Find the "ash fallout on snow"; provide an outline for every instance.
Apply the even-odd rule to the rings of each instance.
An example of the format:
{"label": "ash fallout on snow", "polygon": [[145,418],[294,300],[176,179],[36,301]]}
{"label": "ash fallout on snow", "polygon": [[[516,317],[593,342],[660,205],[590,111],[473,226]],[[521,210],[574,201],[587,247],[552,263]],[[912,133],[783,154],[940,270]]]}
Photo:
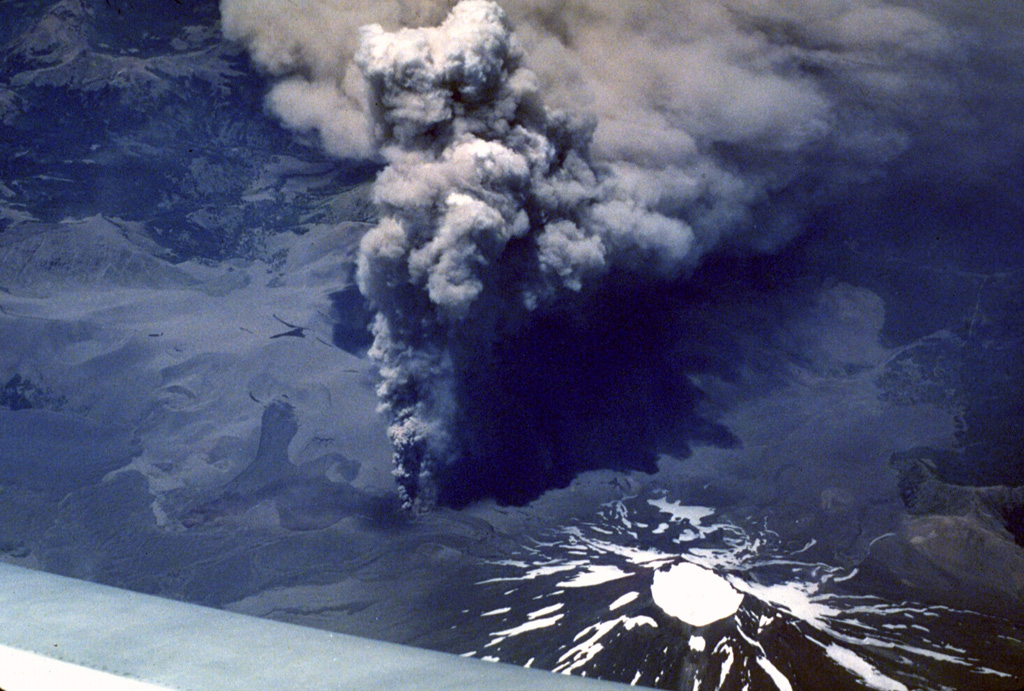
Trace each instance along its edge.
{"label": "ash fallout on snow", "polygon": [[[878,178],[900,156],[918,161],[953,153],[949,131],[988,129],[957,115],[958,89],[944,78],[966,38],[950,29],[954,21],[905,4],[728,1],[609,3],[584,0],[509,0],[506,10],[491,1],[258,3],[222,0],[225,34],[246,44],[254,60],[277,77],[267,103],[287,127],[317,132],[325,149],[341,157],[375,157],[384,164],[373,189],[380,220],[361,240],[356,281],[374,313],[372,357],[380,364],[380,404],[389,417],[396,476],[407,503],[460,505],[484,497],[521,503],[593,466],[652,470],[656,451],[695,440],[728,443],[729,433],[695,414],[698,394],[673,351],[682,337],[664,316],[682,286],[709,254],[774,252],[800,233],[812,212],[840,200],[848,189]],[[950,155],[943,173],[967,179],[984,164]],[[920,125],[940,110],[951,116],[934,125]]]}

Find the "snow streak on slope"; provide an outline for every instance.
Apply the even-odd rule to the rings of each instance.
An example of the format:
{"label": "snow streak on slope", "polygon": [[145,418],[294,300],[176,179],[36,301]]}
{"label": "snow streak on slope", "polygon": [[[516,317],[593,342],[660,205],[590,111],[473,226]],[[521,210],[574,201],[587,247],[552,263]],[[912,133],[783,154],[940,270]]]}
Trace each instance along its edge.
{"label": "snow streak on slope", "polygon": [[[942,681],[974,687],[1012,679],[1013,669],[993,669],[980,663],[979,633],[985,631],[1011,642],[1015,634],[1009,626],[977,613],[904,602],[890,602],[858,591],[854,585],[857,570],[803,558],[814,549],[814,543],[788,550],[766,524],[726,521],[706,507],[687,506],[659,497],[618,501],[604,506],[596,519],[560,530],[522,550],[518,558],[494,563],[506,573],[480,581],[477,586],[494,591],[494,602],[508,603],[494,616],[490,635],[473,654],[550,669],[665,688],[750,689],[851,688],[903,691],[914,688],[938,688]],[[544,643],[532,638],[543,627]]]}

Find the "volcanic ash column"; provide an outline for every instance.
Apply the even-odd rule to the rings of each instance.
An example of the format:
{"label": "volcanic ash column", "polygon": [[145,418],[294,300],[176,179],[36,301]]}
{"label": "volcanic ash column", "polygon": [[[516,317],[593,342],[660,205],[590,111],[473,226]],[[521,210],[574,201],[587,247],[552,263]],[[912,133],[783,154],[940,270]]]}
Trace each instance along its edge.
{"label": "volcanic ash column", "polygon": [[586,289],[614,263],[626,266],[656,265],[671,274],[695,261],[693,234],[684,223],[652,212],[617,191],[614,181],[592,165],[588,152],[594,122],[544,108],[504,11],[487,0],[468,0],[457,5],[440,27],[386,31],[375,25],[364,28],[356,60],[369,85],[374,132],[387,165],[374,187],[382,218],[360,243],[358,286],[377,312],[371,354],[380,363],[382,408],[390,415],[395,468],[405,502],[433,503],[438,497],[438,479],[468,463],[488,463],[465,448],[454,429],[464,417],[465,391],[475,377],[491,367],[492,344],[511,337],[540,311]]}

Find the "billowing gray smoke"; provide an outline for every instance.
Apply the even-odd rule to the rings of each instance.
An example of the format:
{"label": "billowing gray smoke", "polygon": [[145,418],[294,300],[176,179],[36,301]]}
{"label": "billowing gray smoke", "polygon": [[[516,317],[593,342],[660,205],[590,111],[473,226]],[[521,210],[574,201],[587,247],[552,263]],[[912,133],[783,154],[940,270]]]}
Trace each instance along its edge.
{"label": "billowing gray smoke", "polygon": [[699,251],[689,225],[645,208],[590,162],[591,122],[547,110],[538,97],[536,76],[523,66],[523,56],[503,10],[487,0],[465,0],[439,27],[387,33],[377,25],[366,28],[356,60],[368,79],[376,136],[388,165],[376,182],[375,196],[383,219],[362,240],[358,271],[359,286],[377,314],[372,355],[380,362],[383,380],[378,394],[393,419],[391,430],[399,481],[410,497],[437,490],[434,477],[450,473],[450,465],[471,462],[457,432],[467,400],[461,387],[467,374],[491,369],[493,343],[519,331],[532,314],[568,292],[578,292],[615,264],[675,274],[693,263]]}
{"label": "billowing gray smoke", "polygon": [[[659,401],[687,408],[694,395],[681,380],[661,382],[666,366],[649,313],[630,301],[650,299],[717,248],[773,251],[797,234],[804,212],[871,178],[909,147],[916,121],[942,110],[956,123],[956,89],[945,81],[963,39],[923,10],[880,0],[768,3],[757,0],[609,3],[592,0],[509,0],[509,14],[489,0],[447,2],[262,2],[222,0],[225,33],[247,43],[256,62],[280,77],[267,102],[289,127],[317,130],[326,149],[342,157],[380,156],[385,164],[374,189],[381,219],[360,244],[358,284],[376,314],[372,352],[381,367],[380,399],[390,418],[397,476],[407,501],[461,503],[487,494],[508,501],[528,499],[545,486],[564,484],[579,468],[613,464],[629,445],[642,446],[674,424],[658,416]],[[623,412],[609,416],[600,400],[614,397]],[[957,124],[931,131],[936,142]]]}

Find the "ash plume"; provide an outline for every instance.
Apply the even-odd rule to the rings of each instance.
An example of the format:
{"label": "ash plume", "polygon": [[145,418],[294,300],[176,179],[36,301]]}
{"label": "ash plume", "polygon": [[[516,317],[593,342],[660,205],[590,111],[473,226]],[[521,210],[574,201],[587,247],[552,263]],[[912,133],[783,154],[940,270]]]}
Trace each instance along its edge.
{"label": "ash plume", "polygon": [[362,240],[357,275],[360,288],[377,314],[371,353],[381,364],[380,398],[391,419],[397,476],[409,500],[443,491],[443,479],[461,464],[491,461],[466,448],[457,430],[467,422],[467,384],[495,368],[495,343],[520,333],[538,311],[567,294],[578,293],[615,264],[673,275],[692,265],[700,253],[693,231],[685,222],[645,207],[617,186],[615,178],[592,164],[589,150],[593,122],[546,109],[538,95],[536,76],[523,66],[523,54],[505,14],[496,4],[482,0],[468,0],[457,5],[439,27],[386,32],[378,24],[366,27],[355,59],[367,78],[377,141],[387,165],[376,181],[375,196],[383,218]]}
{"label": "ash plume", "polygon": [[[775,251],[799,233],[808,214],[842,197],[844,190],[879,177],[898,158],[927,169],[929,157],[955,153],[948,134],[968,131],[982,139],[992,123],[967,123],[959,109],[969,78],[950,84],[960,50],[986,33],[981,23],[954,30],[962,16],[938,6],[852,0],[826,5],[808,0],[779,4],[755,0],[607,3],[590,0],[508,0],[505,10],[489,0],[290,3],[221,0],[224,32],[247,45],[254,60],[277,78],[267,105],[289,127],[317,132],[325,149],[340,157],[377,157],[384,165],[374,188],[381,221],[361,240],[357,281],[375,314],[371,355],[380,363],[380,404],[390,417],[396,474],[406,502],[460,504],[487,496],[522,502],[590,467],[652,467],[652,446],[674,434],[728,438],[691,415],[696,394],[661,341],[659,300],[713,251]],[[977,162],[950,155],[943,172],[966,180],[983,168]],[[680,412],[689,414],[690,430],[679,431]]]}

